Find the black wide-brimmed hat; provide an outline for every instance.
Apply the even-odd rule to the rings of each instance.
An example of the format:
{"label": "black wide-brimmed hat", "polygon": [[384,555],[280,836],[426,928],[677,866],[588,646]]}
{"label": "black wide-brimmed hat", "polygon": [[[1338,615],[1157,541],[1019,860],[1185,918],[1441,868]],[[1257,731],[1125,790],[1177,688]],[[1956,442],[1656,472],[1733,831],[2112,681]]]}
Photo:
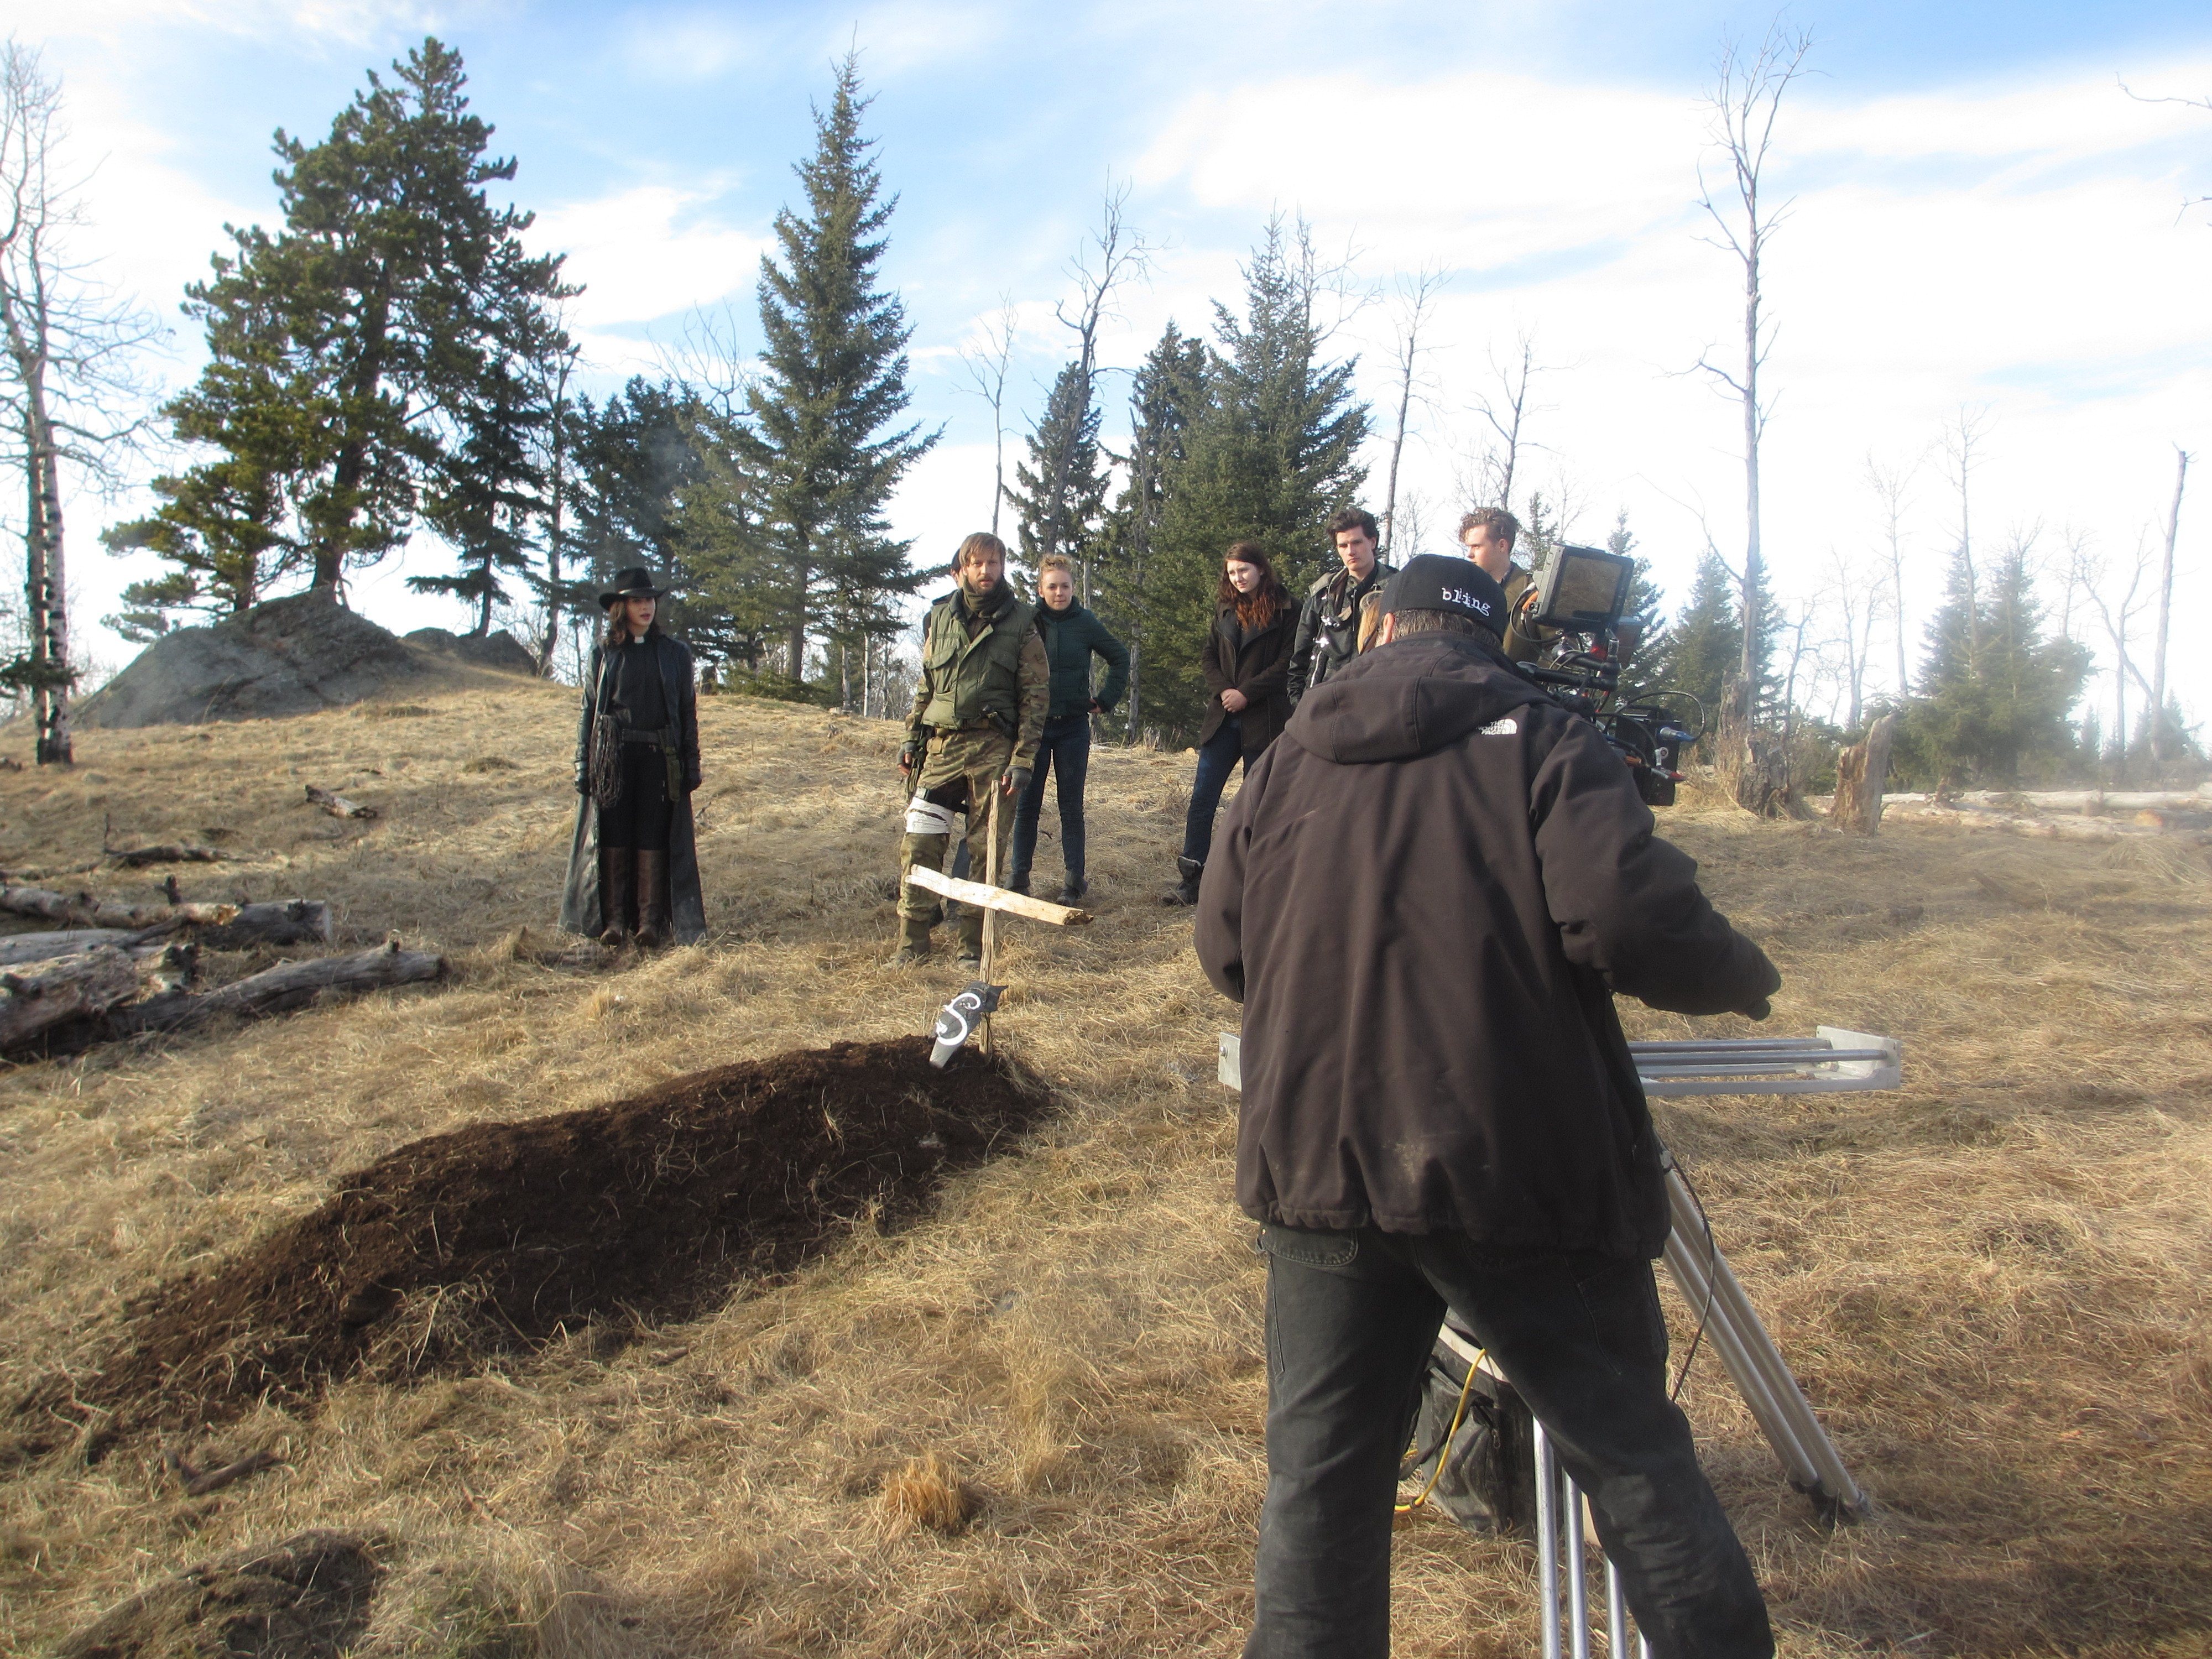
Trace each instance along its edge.
{"label": "black wide-brimmed hat", "polygon": [[665,591],[655,587],[647,568],[638,567],[619,571],[616,576],[614,589],[599,594],[599,601],[604,609],[611,609],[617,601],[635,597],[658,598],[665,596]]}

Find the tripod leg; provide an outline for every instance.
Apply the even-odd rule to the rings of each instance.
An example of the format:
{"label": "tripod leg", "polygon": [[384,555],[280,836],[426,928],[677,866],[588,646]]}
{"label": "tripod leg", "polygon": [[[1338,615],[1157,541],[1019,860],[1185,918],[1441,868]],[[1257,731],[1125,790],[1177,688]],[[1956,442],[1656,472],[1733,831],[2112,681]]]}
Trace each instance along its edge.
{"label": "tripod leg", "polygon": [[1533,1421],[1534,1457],[1535,1468],[1539,1569],[1539,1599],[1543,1635],[1543,1659],[1561,1659],[1560,1622],[1560,1591],[1561,1543],[1559,1510],[1559,1472],[1551,1442],[1540,1421]]}
{"label": "tripod leg", "polygon": [[1566,1570],[1571,1659],[1591,1659],[1589,1607],[1586,1572],[1586,1553],[1584,1532],[1584,1505],[1583,1497],[1574,1480],[1562,1471],[1561,1484],[1565,1521],[1563,1556]]}
{"label": "tripod leg", "polygon": [[1608,1652],[1612,1659],[1623,1659],[1627,1638],[1628,1618],[1624,1592],[1617,1567],[1608,1556],[1606,1561],[1607,1626],[1608,1635]]}
{"label": "tripod leg", "polygon": [[[1701,1282],[1693,1306],[1711,1305],[1750,1375],[1759,1379],[1755,1389],[1731,1362],[1730,1369],[1778,1455],[1802,1488],[1843,1509],[1863,1514],[1869,1505],[1717,1247],[1710,1244],[1710,1231],[1670,1158],[1665,1176],[1674,1225],[1666,1257],[1686,1295],[1691,1293],[1682,1271],[1686,1266]],[[1776,1424],[1796,1450],[1793,1456],[1776,1433]],[[1757,1395],[1765,1395],[1765,1411]]]}

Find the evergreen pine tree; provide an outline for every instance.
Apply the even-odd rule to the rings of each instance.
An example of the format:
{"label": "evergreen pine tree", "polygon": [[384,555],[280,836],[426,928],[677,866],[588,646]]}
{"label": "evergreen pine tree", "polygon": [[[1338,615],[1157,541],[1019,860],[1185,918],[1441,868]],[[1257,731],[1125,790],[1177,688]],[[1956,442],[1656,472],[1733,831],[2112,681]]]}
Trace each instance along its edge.
{"label": "evergreen pine tree", "polygon": [[1167,480],[1187,459],[1187,439],[1193,414],[1205,398],[1206,351],[1203,341],[1182,335],[1172,320],[1132,380],[1130,447],[1119,459],[1127,468],[1127,481],[1102,531],[1096,602],[1104,620],[1127,643],[1132,653],[1127,727],[1133,742],[1141,732],[1147,712],[1147,673],[1169,617],[1152,580],[1157,565],[1157,537],[1166,499]]}
{"label": "evergreen pine tree", "polygon": [[486,156],[492,128],[469,112],[460,58],[433,38],[394,67],[392,86],[374,74],[320,143],[309,146],[279,131],[275,140],[284,230],[273,237],[258,227],[232,231],[234,250],[215,257],[213,278],[189,288],[186,311],[205,325],[210,360],[198,383],[165,407],[179,438],[220,450],[222,456],[153,485],[162,503],[152,520],[121,528],[111,544],[152,546],[227,599],[249,604],[280,575],[304,563],[315,586],[336,595],[343,569],[373,562],[405,538],[424,483],[450,459],[440,416],[485,400],[478,381],[513,322],[512,307],[560,298],[559,257],[526,257],[517,241],[532,216],[489,203],[484,186],[514,179],[515,162]]}
{"label": "evergreen pine tree", "polygon": [[1100,413],[1089,401],[1089,379],[1079,362],[1071,362],[1059,374],[1027,443],[1030,461],[1015,466],[1016,486],[1005,491],[1006,501],[1015,509],[1020,564],[1033,578],[1043,556],[1062,553],[1088,568],[1101,526],[1109,481],[1099,439]]}
{"label": "evergreen pine tree", "polygon": [[1294,239],[1279,219],[1246,266],[1246,311],[1242,319],[1216,305],[1217,346],[1208,352],[1202,397],[1193,408],[1181,461],[1167,471],[1152,576],[1163,604],[1181,606],[1182,620],[1164,624],[1154,650],[1150,713],[1170,728],[1195,729],[1206,702],[1197,652],[1212,617],[1222,556],[1236,539],[1255,539],[1272,554],[1287,585],[1321,566],[1328,544],[1322,527],[1330,513],[1349,503],[1366,477],[1356,457],[1366,434],[1368,410],[1352,397],[1352,360],[1324,362],[1325,336],[1316,317],[1319,276],[1302,234]]}
{"label": "evergreen pine tree", "polygon": [[806,636],[823,601],[840,630],[885,607],[888,596],[912,592],[921,579],[906,562],[909,544],[890,540],[883,508],[902,475],[937,440],[914,426],[884,431],[908,406],[906,344],[910,336],[900,299],[875,286],[896,198],[878,203],[881,179],[859,125],[870,100],[861,95],[854,55],[841,64],[829,111],[816,111],[817,152],[794,168],[805,196],[805,217],[783,209],[774,222],[782,258],[763,257],[758,295],[764,345],[758,379],[747,394],[751,423],[740,437],[741,455],[761,481],[766,530],[782,569],[789,672],[803,676]]}
{"label": "evergreen pine tree", "polygon": [[1667,690],[1689,694],[1701,704],[1709,732],[1719,719],[1725,681],[1738,670],[1741,649],[1741,623],[1737,609],[1738,580],[1717,554],[1709,550],[1699,561],[1687,602],[1633,666],[1635,684],[1650,691]]}
{"label": "evergreen pine tree", "polygon": [[2088,676],[2090,660],[2086,647],[2063,637],[2045,638],[2026,549],[2014,547],[1999,560],[1994,571],[1976,568],[1963,549],[1953,555],[1944,603],[1928,624],[1918,698],[1909,710],[1905,732],[1907,760],[1932,773],[1939,787],[1955,787],[1972,779],[1996,787],[2013,787],[2030,763],[2057,764],[2072,757],[2075,738],[2069,718]]}

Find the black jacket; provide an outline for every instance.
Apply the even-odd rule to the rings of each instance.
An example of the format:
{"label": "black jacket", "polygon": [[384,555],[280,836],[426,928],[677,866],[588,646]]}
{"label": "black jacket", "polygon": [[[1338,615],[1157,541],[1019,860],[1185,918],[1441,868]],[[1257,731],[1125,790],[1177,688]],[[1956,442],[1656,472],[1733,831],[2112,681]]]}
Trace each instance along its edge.
{"label": "black jacket", "polygon": [[1512,673],[1496,652],[1461,636],[1425,635],[1369,652],[1309,696],[1231,805],[1203,876],[1195,927],[1199,959],[1217,988],[1244,1003],[1238,1201],[1255,1218],[1305,1228],[1462,1232],[1500,1252],[1589,1251],[1620,1258],[1656,1255],[1669,1230],[1656,1142],[1611,994],[1689,1014],[1753,1009],[1780,981],[1765,955],[1714,911],[1696,885],[1694,862],[1659,837],[1622,761],[1596,732]]}
{"label": "black jacket", "polygon": [[1355,581],[1342,565],[1315,584],[1300,611],[1285,687],[1294,706],[1310,688],[1322,684],[1357,656],[1362,599],[1382,587],[1397,571],[1394,565],[1377,560],[1364,580]]}
{"label": "black jacket", "polygon": [[1231,633],[1236,625],[1233,609],[1222,607],[1201,650],[1201,670],[1212,695],[1200,733],[1201,744],[1212,738],[1228,715],[1220,696],[1224,690],[1237,689],[1247,698],[1247,707],[1239,713],[1241,750],[1247,757],[1256,757],[1274,740],[1291,714],[1286,680],[1297,612],[1285,594],[1272,622],[1257,632],[1239,637]]}

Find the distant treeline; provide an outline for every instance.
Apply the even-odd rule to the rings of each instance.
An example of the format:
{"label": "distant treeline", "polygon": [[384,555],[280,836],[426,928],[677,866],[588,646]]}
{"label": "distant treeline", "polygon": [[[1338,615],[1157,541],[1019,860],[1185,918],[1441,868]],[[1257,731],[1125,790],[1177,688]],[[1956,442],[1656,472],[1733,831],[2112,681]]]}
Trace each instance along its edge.
{"label": "distant treeline", "polygon": [[[1074,272],[1081,303],[1060,314],[1075,342],[987,520],[943,525],[923,548],[890,536],[886,503],[938,434],[909,418],[908,323],[879,276],[895,198],[884,195],[854,61],[842,64],[757,284],[760,350],[742,349],[731,317],[698,317],[663,368],[597,402],[575,392],[580,353],[565,325],[562,257],[524,251],[529,213],[492,206],[485,189],[516,175],[468,106],[459,56],[433,39],[362,90],[314,144],[276,134],[282,228],[236,229],[185,306],[206,331],[207,367],[162,412],[195,464],[155,480],[156,512],[106,532],[112,550],[151,549],[173,568],[127,590],[118,630],[149,641],[191,614],[228,614],[305,584],[332,590],[425,527],[454,553],[454,569],[408,580],[473,606],[477,632],[518,615],[547,672],[613,569],[647,561],[673,590],[666,617],[722,683],[891,714],[904,682],[905,600],[937,577],[960,536],[1008,508],[1019,568],[1057,550],[1077,561],[1080,594],[1133,648],[1126,732],[1182,741],[1197,728],[1207,696],[1198,668],[1224,548],[1243,538],[1267,547],[1299,593],[1331,563],[1323,521],[1350,503],[1383,513],[1386,558],[1423,550],[1419,507],[1396,490],[1425,286],[1401,333],[1399,403],[1385,502],[1364,500],[1372,418],[1331,337],[1345,285],[1295,219],[1272,222],[1244,265],[1241,303],[1217,304],[1204,337],[1170,325],[1130,380],[1127,448],[1103,445],[1096,338],[1113,289],[1152,252],[1122,223],[1117,195]],[[1876,616],[1899,614],[1905,578],[1869,562],[1820,605],[1757,604],[1758,717],[1799,756],[1798,781],[1814,787],[1834,743],[1888,708],[1903,716],[1898,765],[1907,778],[2004,784],[2124,760],[2141,733],[2111,739],[2075,715],[2093,664],[2087,647],[2050,628],[2027,544],[1979,564],[1963,535],[1908,692],[1867,693]],[[1713,712],[1744,659],[1741,577],[1709,549],[1685,604],[1648,636],[1630,681],[1690,693]],[[1540,569],[1564,532],[1540,492],[1515,497],[1513,469],[1533,360],[1523,340],[1517,381],[1486,414],[1508,447],[1462,488],[1522,514],[1521,559]],[[969,368],[1002,433],[1011,325]],[[1644,578],[1636,604],[1658,623],[1664,599]],[[2171,713],[2165,750],[2195,751]],[[1633,553],[1625,511],[1607,542]],[[1909,673],[1899,626],[1896,679]]]}

